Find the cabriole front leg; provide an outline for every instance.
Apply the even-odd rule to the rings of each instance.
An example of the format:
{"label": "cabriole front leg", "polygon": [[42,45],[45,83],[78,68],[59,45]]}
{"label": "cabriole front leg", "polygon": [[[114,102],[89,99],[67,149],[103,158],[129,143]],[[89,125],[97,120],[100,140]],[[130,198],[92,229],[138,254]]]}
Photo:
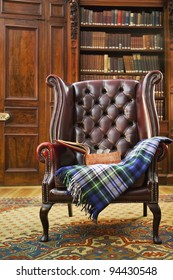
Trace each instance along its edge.
{"label": "cabriole front leg", "polygon": [[153,214],[153,240],[154,244],[161,244],[162,242],[162,241],[159,236],[159,227],[161,219],[161,210],[158,204],[159,203],[148,203],[149,208]]}
{"label": "cabriole front leg", "polygon": [[43,203],[41,208],[40,209],[40,219],[42,224],[43,230],[43,234],[40,240],[42,242],[47,242],[49,239],[48,233],[49,229],[49,227],[48,214],[53,204],[51,203],[45,204]]}

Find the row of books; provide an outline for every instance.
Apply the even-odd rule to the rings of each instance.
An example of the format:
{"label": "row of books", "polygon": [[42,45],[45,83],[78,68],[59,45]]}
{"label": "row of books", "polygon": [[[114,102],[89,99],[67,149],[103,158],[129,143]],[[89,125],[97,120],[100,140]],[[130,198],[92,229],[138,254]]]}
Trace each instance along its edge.
{"label": "row of books", "polygon": [[145,34],[141,36],[135,36],[129,33],[118,33],[112,34],[114,33],[99,32],[95,31],[93,32],[85,31],[81,31],[81,48],[95,48],[102,49],[106,48],[117,49],[132,49],[153,50],[162,50],[163,48],[163,39],[161,35],[162,34]]}
{"label": "row of books", "polygon": [[164,113],[165,115],[164,110],[164,100],[156,100],[156,107],[158,115],[159,120],[164,120]]}
{"label": "row of books", "polygon": [[156,55],[142,55],[140,54],[126,55],[118,57],[109,56],[108,54],[100,55],[95,55],[81,54],[81,72],[95,72],[112,73],[110,72],[119,73],[146,73],[151,70],[160,70],[160,66],[159,57]]}
{"label": "row of books", "polygon": [[104,25],[115,25],[122,26],[120,25],[131,26],[162,26],[163,20],[163,12],[158,10],[150,11],[146,11],[144,10],[139,12],[135,12],[130,10],[115,9],[105,10],[98,11],[100,10],[94,10],[82,7],[81,8],[81,24]]}

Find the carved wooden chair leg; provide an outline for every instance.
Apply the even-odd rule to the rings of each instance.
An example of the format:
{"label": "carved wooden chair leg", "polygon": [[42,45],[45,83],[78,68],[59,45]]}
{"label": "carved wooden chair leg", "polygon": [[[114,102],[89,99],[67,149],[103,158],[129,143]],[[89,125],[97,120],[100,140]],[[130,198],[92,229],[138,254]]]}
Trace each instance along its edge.
{"label": "carved wooden chair leg", "polygon": [[159,236],[159,228],[161,217],[161,210],[158,204],[159,203],[148,203],[148,205],[150,209],[153,214],[153,240],[154,244],[161,244],[162,242],[162,241]]}
{"label": "carved wooden chair leg", "polygon": [[48,213],[50,210],[53,204],[52,203],[46,204],[43,203],[41,208],[40,209],[40,219],[42,223],[43,229],[43,234],[40,240],[42,242],[47,242],[49,238],[48,234],[49,226],[48,217]]}
{"label": "carved wooden chair leg", "polygon": [[68,211],[69,217],[72,217],[73,215],[72,206],[73,205],[69,203],[68,206]]}
{"label": "carved wooden chair leg", "polygon": [[145,201],[143,204],[143,216],[146,217],[147,215],[147,203]]}

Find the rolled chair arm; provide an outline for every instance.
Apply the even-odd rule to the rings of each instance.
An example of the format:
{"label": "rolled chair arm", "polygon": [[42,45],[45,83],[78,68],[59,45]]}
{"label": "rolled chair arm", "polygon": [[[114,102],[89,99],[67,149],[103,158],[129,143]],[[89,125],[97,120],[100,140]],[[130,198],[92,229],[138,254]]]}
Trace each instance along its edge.
{"label": "rolled chair arm", "polygon": [[52,179],[53,181],[55,171],[60,167],[60,156],[62,148],[62,146],[61,145],[48,142],[43,142],[37,147],[36,154],[38,161],[45,164],[45,171],[44,176],[43,183],[50,185],[51,185]]}
{"label": "rolled chair arm", "polygon": [[159,162],[163,160],[167,157],[168,151],[168,145],[164,144],[166,143],[160,142],[158,148],[156,152],[157,160]]}
{"label": "rolled chair arm", "polygon": [[[44,142],[37,147],[37,152],[36,150],[37,156],[37,158],[40,162],[45,163],[46,163],[48,159],[54,164],[55,163],[55,165],[56,169],[59,165],[58,162],[58,158],[60,157],[60,153],[62,148],[62,146],[56,143]],[[56,157],[56,162],[53,161]]]}
{"label": "rolled chair arm", "polygon": [[148,171],[148,175],[147,186],[151,193],[151,197],[152,197],[151,201],[156,202],[158,201],[158,173],[157,169],[158,162],[159,162],[166,158],[168,151],[168,147],[166,143],[160,142],[158,147],[156,151],[156,153],[149,167]]}

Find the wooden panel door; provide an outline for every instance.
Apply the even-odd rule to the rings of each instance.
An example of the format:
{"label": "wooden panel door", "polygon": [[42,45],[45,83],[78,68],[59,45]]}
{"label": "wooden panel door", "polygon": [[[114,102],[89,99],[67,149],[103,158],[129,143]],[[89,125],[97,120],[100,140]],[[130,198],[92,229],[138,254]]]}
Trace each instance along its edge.
{"label": "wooden panel door", "polygon": [[31,185],[40,183],[40,169],[35,155],[36,148],[38,144],[43,138],[43,133],[45,129],[45,108],[44,104],[45,88],[45,64],[41,63],[43,60],[44,40],[43,29],[43,22],[34,20],[26,20],[0,19],[0,63],[1,67],[0,82],[0,137],[1,141],[0,158],[0,185]]}
{"label": "wooden panel door", "polygon": [[[66,74],[67,76],[66,67],[66,58],[67,60],[66,53],[66,28],[64,24],[65,23],[59,23],[51,21],[49,21],[47,27],[48,32],[47,33],[47,48],[49,56],[48,63],[47,67],[48,75],[52,73],[53,73],[65,80],[66,80]],[[47,109],[45,113],[46,115],[46,127],[48,128],[50,124],[52,112],[53,110],[53,104],[54,100],[52,88],[47,87],[47,91],[46,100]],[[49,133],[47,136],[47,141],[49,138]]]}

